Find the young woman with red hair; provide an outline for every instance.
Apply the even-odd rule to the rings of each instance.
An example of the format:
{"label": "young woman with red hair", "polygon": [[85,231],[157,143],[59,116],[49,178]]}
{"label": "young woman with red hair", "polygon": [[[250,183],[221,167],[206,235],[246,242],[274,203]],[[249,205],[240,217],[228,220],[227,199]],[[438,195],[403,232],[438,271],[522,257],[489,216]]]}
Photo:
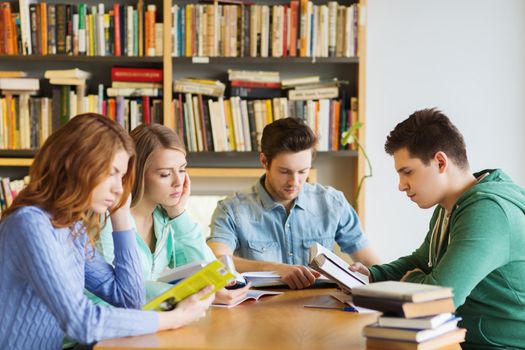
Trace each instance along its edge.
{"label": "young woman with red hair", "polygon": [[[0,224],[0,312],[3,316],[0,331],[0,349],[60,349],[64,335],[81,343],[89,344],[105,338],[139,335],[182,326],[203,316],[214,298],[200,299],[210,291],[210,287],[179,303],[175,310],[162,313],[138,310],[144,302],[144,284],[141,266],[129,217],[130,193],[134,179],[135,150],[131,138],[121,127],[109,119],[97,114],[85,114],[77,116],[50,136],[37,154],[29,172],[30,182],[3,214]],[[108,211],[113,225],[113,236],[115,256],[113,268],[93,248],[100,233],[99,224]],[[85,288],[118,308],[108,308],[95,305],[82,293]]]}

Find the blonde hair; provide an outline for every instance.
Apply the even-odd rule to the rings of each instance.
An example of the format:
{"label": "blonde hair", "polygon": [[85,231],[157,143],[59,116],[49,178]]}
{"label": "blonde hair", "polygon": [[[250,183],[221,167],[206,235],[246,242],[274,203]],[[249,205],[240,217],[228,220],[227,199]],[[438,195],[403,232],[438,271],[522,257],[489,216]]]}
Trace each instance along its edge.
{"label": "blonde hair", "polygon": [[137,152],[136,159],[136,180],[132,189],[132,200],[131,207],[135,206],[143,197],[145,189],[145,174],[150,162],[151,154],[158,149],[170,149],[179,151],[186,155],[186,150],[183,142],[177,134],[171,129],[159,124],[142,124],[131,131],[130,135],[134,142]]}
{"label": "blonde hair", "polygon": [[[51,215],[51,221],[54,227],[67,227],[72,228],[75,223],[81,220],[84,224],[89,238],[89,243],[93,245],[100,235],[100,215],[92,212],[90,205],[93,191],[110,173],[112,162],[117,152],[123,150],[130,156],[128,163],[128,170],[123,179],[123,195],[112,211],[116,210],[124,204],[129,195],[134,179],[134,169],[135,151],[133,143],[130,137],[122,127],[113,121],[101,115],[92,113],[78,115],[50,135],[36,155],[33,163],[29,171],[30,181],[26,188],[17,195],[12,204],[2,215],[2,220],[20,207],[32,205],[40,207]],[[75,237],[79,233],[73,231]]]}

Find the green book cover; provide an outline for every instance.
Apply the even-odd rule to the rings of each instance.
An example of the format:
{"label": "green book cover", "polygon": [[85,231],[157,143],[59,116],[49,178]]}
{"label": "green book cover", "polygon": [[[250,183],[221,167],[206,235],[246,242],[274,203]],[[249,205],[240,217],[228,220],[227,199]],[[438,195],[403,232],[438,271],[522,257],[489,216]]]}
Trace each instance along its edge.
{"label": "green book cover", "polygon": [[227,270],[223,264],[216,259],[194,274],[178,283],[165,292],[144,305],[143,309],[145,310],[168,311],[174,309],[177,303],[194,294],[209,285],[214,285],[214,290],[204,297],[205,298],[214,293],[225,286],[231,281],[235,279],[235,276]]}

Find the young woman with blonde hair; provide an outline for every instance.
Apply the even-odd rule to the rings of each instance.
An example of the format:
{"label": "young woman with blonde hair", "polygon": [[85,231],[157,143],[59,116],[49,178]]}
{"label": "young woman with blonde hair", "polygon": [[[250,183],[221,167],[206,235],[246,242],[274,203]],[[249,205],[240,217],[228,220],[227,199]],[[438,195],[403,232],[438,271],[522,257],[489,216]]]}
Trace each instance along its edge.
{"label": "young woman with blonde hair", "polygon": [[[130,220],[136,233],[136,239],[142,264],[146,286],[147,297],[151,298],[159,294],[170,286],[154,282],[166,268],[172,268],[196,261],[213,261],[215,256],[205,242],[202,232],[198,225],[190,219],[185,207],[190,194],[191,182],[186,170],[186,152],[183,142],[173,130],[158,124],[140,125],[131,132],[131,137],[135,143],[137,155],[137,175],[132,191],[131,216]],[[97,243],[97,249],[111,263],[114,257],[111,236],[111,221],[102,230],[101,238]],[[222,290],[216,293],[216,302],[224,304],[235,303],[245,297],[249,286],[235,290]]]}
{"label": "young woman with blonde hair", "polygon": [[[129,220],[129,195],[134,179],[135,152],[132,140],[120,126],[105,117],[95,114],[78,115],[50,136],[37,154],[29,171],[30,182],[3,214],[0,224],[0,310],[2,317],[0,332],[0,349],[60,349],[64,335],[81,343],[89,344],[105,338],[139,335],[179,327],[203,316],[213,298],[199,300],[212,289],[207,288],[182,302],[172,311],[162,313],[138,310],[144,302],[144,283],[134,237]],[[94,249],[93,243],[98,239],[100,218],[109,211],[114,228],[113,237],[115,252],[114,268],[108,264]],[[118,307],[107,308],[94,305],[83,294],[84,288]]]}

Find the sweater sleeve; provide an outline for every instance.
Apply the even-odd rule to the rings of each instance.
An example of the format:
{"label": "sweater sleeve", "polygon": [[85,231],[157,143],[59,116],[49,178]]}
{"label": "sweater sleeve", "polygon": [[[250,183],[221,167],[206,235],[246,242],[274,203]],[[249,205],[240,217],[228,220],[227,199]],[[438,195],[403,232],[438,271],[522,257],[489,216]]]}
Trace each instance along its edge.
{"label": "sweater sleeve", "polygon": [[[484,199],[476,202],[463,209],[454,219],[450,228],[450,242],[446,251],[437,264],[429,273],[419,272],[410,274],[406,280],[411,282],[438,285],[452,287],[454,292],[454,302],[457,307],[463,304],[470,293],[487,275],[508,261],[510,252],[509,241],[509,224],[504,211],[497,202],[490,199]],[[503,218],[501,221],[495,218]]]}
{"label": "sweater sleeve", "polygon": [[410,255],[398,259],[387,264],[377,265],[372,265],[369,269],[374,282],[389,280],[393,280],[400,281],[404,274],[409,271],[418,268],[426,272],[428,269],[426,257],[428,257],[428,235],[427,238],[419,248]]}
{"label": "sweater sleeve", "polygon": [[86,289],[113,305],[118,307],[133,308],[139,309],[145,301],[145,293],[143,275],[140,259],[136,247],[134,233],[132,230],[118,232],[113,232],[114,254],[113,267],[101,256],[91,248],[88,248],[85,269],[85,277]]}
{"label": "sweater sleeve", "polygon": [[[15,263],[19,271],[56,320],[62,330],[71,338],[83,343],[90,343],[107,338],[146,334],[157,331],[159,324],[158,315],[154,312],[102,307],[94,305],[83,295],[83,284],[74,265],[84,264],[85,252],[76,248],[73,240],[67,240],[65,246],[56,239],[57,229],[53,228],[49,219],[43,212],[35,208],[23,208],[8,217],[8,224],[11,230],[16,231],[11,234],[13,247],[19,252],[15,256]],[[123,257],[130,248],[126,237],[122,237],[122,241],[118,240],[119,250],[123,251]],[[97,257],[96,265],[106,264],[101,257]],[[121,292],[128,295],[129,299],[135,299],[131,292]],[[109,281],[100,281],[105,284]],[[116,283],[110,280],[110,284]]]}
{"label": "sweater sleeve", "polygon": [[172,227],[170,231],[174,236],[174,257],[175,261],[170,261],[170,267],[174,267],[201,260],[208,262],[215,260],[215,257],[211,250],[206,243],[204,237],[203,233],[199,225],[192,221],[188,213],[185,210],[182,214],[175,218],[170,220],[168,224]]}

